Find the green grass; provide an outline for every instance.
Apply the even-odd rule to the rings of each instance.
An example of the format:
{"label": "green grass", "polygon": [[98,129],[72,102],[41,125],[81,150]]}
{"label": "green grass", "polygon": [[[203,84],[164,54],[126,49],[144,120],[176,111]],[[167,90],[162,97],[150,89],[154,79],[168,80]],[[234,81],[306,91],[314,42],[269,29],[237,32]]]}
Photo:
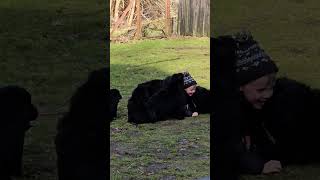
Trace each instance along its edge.
{"label": "green grass", "polygon": [[126,44],[111,44],[111,88],[116,88],[120,90],[123,96],[119,106],[118,118],[112,123],[110,128],[111,136],[110,146],[111,146],[110,156],[111,160],[111,175],[112,179],[157,179],[161,178],[192,179],[209,175],[210,156],[209,115],[201,115],[198,117],[187,118],[184,120],[171,120],[160,122],[153,124],[144,124],[137,127],[127,123],[127,111],[126,107],[128,99],[137,84],[154,79],[161,79],[178,72],[188,70],[197,81],[199,85],[210,88],[209,61],[209,38],[185,38],[181,39],[132,41]]}
{"label": "green grass", "polygon": [[[318,0],[285,0],[281,1],[273,0],[262,0],[258,1],[250,0],[235,1],[231,0],[216,1],[211,7],[212,16],[213,20],[211,25],[212,35],[215,36],[233,33],[242,29],[246,29],[251,31],[255,38],[272,58],[276,61],[280,69],[279,76],[286,76],[303,82],[316,88],[320,88],[320,64],[319,59],[320,51],[319,47],[320,31],[320,8]],[[283,172],[277,175],[267,176],[255,176],[243,179],[284,180],[315,180],[320,179],[319,165],[310,165],[308,166],[290,166],[285,168]]]}
{"label": "green grass", "polygon": [[[22,0],[1,0],[0,5],[0,79],[1,85],[12,84],[23,86],[32,93],[34,103],[39,109],[40,113],[45,112],[53,112],[68,100],[74,91],[87,77],[88,72],[99,67],[106,67],[106,53],[107,49],[105,43],[105,13],[107,5],[105,1],[101,0]],[[56,160],[53,139],[55,135],[56,122],[59,116],[40,116],[35,124],[27,134],[25,143],[24,160],[24,173],[25,177],[18,179],[31,180],[56,180]]]}

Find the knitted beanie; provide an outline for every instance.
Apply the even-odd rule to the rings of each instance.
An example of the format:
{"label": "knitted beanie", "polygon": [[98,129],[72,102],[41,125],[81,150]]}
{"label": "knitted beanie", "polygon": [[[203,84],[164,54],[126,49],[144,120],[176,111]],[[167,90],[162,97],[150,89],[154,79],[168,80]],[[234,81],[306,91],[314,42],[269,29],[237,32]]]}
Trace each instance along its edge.
{"label": "knitted beanie", "polygon": [[184,78],[183,76],[184,84],[184,89],[188,88],[189,87],[197,84],[197,82],[193,79],[189,73],[190,72],[183,72]]}
{"label": "knitted beanie", "polygon": [[236,62],[235,67],[236,65],[236,76],[237,82],[239,86],[244,85],[265,75],[278,72],[278,69],[276,65],[272,60],[259,45],[253,38],[250,32],[240,32],[233,36],[237,46],[235,52]]}

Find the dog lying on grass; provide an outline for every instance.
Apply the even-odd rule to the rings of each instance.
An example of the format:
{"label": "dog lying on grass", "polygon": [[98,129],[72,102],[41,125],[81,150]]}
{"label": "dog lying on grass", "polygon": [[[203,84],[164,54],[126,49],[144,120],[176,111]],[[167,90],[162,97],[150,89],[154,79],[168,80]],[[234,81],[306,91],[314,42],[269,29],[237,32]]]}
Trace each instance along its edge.
{"label": "dog lying on grass", "polygon": [[[184,87],[184,75],[181,73],[177,73],[162,80],[153,80],[142,83],[137,86],[134,90],[128,102],[128,122],[137,124],[146,123],[153,123],[159,121],[166,120],[172,118],[181,120],[186,117],[185,105],[189,102],[187,102],[187,96]],[[211,108],[210,103],[210,94],[209,90],[198,86],[193,96],[194,104],[197,108],[197,111],[201,113],[209,113]]]}

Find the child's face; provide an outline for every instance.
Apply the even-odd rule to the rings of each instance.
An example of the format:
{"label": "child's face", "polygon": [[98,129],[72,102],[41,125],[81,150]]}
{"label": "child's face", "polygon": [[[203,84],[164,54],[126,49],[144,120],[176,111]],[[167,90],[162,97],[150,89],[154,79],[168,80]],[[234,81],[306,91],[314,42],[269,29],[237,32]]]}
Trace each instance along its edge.
{"label": "child's face", "polygon": [[247,101],[256,109],[262,109],[262,108],[265,103],[273,94],[273,88],[275,84],[276,78],[276,74],[274,73],[267,75],[260,78],[240,87],[240,91],[242,91]]}
{"label": "child's face", "polygon": [[194,86],[191,86],[185,89],[185,90],[189,97],[190,96],[191,96],[195,93],[196,89],[196,85],[192,85]]}

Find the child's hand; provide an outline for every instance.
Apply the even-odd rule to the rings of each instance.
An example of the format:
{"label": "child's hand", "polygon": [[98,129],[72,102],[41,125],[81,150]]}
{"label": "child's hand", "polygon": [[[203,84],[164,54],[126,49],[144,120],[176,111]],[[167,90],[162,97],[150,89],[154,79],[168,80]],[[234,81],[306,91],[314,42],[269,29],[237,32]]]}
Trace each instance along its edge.
{"label": "child's hand", "polygon": [[192,115],[192,117],[198,116],[199,115],[198,112],[193,112]]}
{"label": "child's hand", "polygon": [[263,174],[276,173],[280,172],[282,168],[281,162],[276,160],[271,160],[267,162],[264,165],[263,171],[262,172]]}

